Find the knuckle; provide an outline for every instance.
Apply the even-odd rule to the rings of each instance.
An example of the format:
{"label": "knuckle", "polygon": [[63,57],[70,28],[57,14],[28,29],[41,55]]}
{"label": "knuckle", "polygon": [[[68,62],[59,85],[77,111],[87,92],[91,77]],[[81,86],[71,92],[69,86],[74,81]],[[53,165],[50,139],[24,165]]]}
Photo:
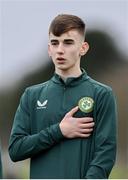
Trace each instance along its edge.
{"label": "knuckle", "polygon": [[70,116],[70,112],[66,113],[65,117],[69,117]]}

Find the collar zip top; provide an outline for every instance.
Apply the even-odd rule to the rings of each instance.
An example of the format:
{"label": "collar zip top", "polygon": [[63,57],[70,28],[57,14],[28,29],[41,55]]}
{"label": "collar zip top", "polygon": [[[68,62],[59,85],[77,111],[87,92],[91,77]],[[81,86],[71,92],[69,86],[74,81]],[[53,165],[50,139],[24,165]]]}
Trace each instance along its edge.
{"label": "collar zip top", "polygon": [[55,73],[51,80],[56,83],[59,84],[63,85],[66,89],[66,87],[75,86],[79,84],[83,81],[87,80],[89,77],[88,78],[86,71],[84,69],[80,69],[82,70],[82,74],[78,77],[70,77],[66,79],[66,81],[63,80],[61,76]]}

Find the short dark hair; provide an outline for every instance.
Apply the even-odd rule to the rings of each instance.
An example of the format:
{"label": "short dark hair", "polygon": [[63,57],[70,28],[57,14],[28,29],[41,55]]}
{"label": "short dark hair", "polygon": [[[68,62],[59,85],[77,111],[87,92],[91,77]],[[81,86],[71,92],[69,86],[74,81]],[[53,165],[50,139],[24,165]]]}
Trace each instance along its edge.
{"label": "short dark hair", "polygon": [[85,24],[82,19],[77,16],[68,14],[60,14],[54,18],[50,25],[49,30],[49,34],[52,33],[56,36],[58,36],[62,35],[62,34],[74,29],[75,29],[82,35],[83,35],[84,38],[85,36]]}

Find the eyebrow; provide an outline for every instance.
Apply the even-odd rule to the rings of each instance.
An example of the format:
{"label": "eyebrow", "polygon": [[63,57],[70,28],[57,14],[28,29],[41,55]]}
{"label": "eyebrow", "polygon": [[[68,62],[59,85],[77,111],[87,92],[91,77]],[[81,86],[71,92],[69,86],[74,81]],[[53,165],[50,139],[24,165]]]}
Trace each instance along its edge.
{"label": "eyebrow", "polygon": [[[73,43],[75,41],[72,39],[64,39],[64,43],[71,42]],[[51,43],[54,42],[58,42],[60,40],[55,39],[51,39],[50,41]]]}
{"label": "eyebrow", "polygon": [[51,39],[50,42],[57,42],[59,41],[55,39]]}
{"label": "eyebrow", "polygon": [[66,43],[70,42],[73,43],[75,41],[72,39],[64,39],[65,44]]}

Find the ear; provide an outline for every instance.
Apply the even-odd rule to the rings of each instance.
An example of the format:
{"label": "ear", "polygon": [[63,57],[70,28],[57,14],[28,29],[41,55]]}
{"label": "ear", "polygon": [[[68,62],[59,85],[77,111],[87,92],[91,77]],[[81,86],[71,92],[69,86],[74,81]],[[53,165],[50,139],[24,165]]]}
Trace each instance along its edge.
{"label": "ear", "polygon": [[51,53],[50,44],[48,44],[48,53],[49,57],[51,57]]}
{"label": "ear", "polygon": [[82,56],[86,54],[89,49],[89,44],[87,42],[83,42],[80,50],[80,55]]}

